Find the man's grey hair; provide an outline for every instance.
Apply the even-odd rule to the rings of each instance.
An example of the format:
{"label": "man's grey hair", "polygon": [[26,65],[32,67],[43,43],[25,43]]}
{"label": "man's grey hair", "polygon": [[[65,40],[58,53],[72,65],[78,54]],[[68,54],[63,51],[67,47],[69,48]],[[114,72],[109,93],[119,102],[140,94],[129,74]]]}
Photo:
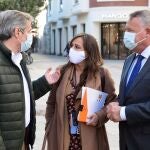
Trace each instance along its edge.
{"label": "man's grey hair", "polygon": [[0,12],[0,40],[4,40],[9,39],[12,35],[16,27],[18,27],[23,30],[24,30],[26,26],[28,21],[32,21],[31,22],[33,21],[33,17],[30,14],[16,10],[8,10]]}
{"label": "man's grey hair", "polygon": [[139,17],[141,20],[144,26],[150,26],[150,11],[148,10],[138,10],[140,11],[136,11],[130,14],[130,20],[131,20],[136,17]]}

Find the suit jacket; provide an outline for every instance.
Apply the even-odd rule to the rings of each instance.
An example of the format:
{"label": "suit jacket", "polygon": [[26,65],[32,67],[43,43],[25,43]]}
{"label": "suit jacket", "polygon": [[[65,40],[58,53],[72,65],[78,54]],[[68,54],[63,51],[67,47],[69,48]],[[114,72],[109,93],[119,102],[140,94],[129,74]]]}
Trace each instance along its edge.
{"label": "suit jacket", "polygon": [[129,69],[135,57],[135,53],[133,53],[126,59],[124,65],[122,73],[120,85],[119,102],[120,106],[126,106],[125,112],[126,114],[127,121],[123,121],[119,123],[120,137],[120,150],[125,150],[126,145],[128,149],[129,150],[150,150],[150,56],[148,59],[145,64],[142,68],[137,77],[133,82],[130,88],[125,94],[126,88],[125,90],[126,85],[126,81],[128,74]]}

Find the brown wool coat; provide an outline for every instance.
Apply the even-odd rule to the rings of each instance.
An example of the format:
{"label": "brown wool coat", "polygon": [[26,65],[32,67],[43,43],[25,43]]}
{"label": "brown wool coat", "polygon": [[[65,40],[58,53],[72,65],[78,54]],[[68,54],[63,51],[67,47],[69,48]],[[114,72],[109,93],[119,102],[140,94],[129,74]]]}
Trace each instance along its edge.
{"label": "brown wool coat", "polygon": [[[65,72],[65,73],[56,91],[55,87],[51,92],[47,102],[46,117],[46,131],[45,140],[47,140],[47,150],[68,150],[70,139],[69,134],[67,110],[66,106],[65,99],[66,94],[69,94],[70,90],[69,92],[70,79],[72,75],[72,67]],[[84,123],[80,123],[81,139],[82,146],[82,150],[109,150],[109,146],[105,128],[104,124],[108,121],[108,120],[106,116],[106,107],[104,107],[101,111],[97,112],[97,114],[99,118],[98,124],[96,127],[90,126],[88,126]],[[105,79],[105,84],[104,91],[108,93],[109,95],[106,102],[106,105],[110,102],[115,100],[116,97],[115,92],[114,83],[107,69],[104,69]],[[96,75],[96,79],[90,79],[90,80],[87,78],[86,86],[89,87],[96,89],[101,90],[101,82],[100,73],[99,71]],[[77,97],[81,97],[81,91],[80,91]],[[42,149],[43,150],[45,146],[45,142]]]}

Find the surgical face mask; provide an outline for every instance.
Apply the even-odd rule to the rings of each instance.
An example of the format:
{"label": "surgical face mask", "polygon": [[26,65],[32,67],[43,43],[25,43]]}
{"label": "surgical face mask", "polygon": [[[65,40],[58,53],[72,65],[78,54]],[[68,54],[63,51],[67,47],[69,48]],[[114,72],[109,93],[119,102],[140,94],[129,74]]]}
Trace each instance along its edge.
{"label": "surgical face mask", "polygon": [[21,43],[21,52],[27,51],[31,46],[32,44],[33,38],[32,34],[27,34],[27,40]]}
{"label": "surgical face mask", "polygon": [[78,51],[73,48],[70,48],[69,54],[69,58],[70,62],[74,64],[78,64],[84,60],[85,60],[86,56],[85,58],[85,52],[83,51]]}
{"label": "surgical face mask", "polygon": [[125,47],[129,49],[129,50],[133,50],[136,46],[147,38],[147,37],[136,43],[135,41],[136,37],[137,34],[141,33],[142,32],[136,33],[132,32],[125,32],[124,35],[123,41],[125,45]]}

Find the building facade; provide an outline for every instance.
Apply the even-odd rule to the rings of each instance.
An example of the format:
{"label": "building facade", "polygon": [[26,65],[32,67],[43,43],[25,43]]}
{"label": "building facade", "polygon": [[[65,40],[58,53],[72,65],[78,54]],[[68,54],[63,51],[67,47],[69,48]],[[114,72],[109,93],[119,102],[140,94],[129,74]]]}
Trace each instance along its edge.
{"label": "building facade", "polygon": [[49,54],[62,55],[67,42],[74,36],[79,33],[85,32],[91,34],[96,38],[100,48],[103,58],[108,59],[124,59],[128,54],[128,50],[124,47],[123,42],[123,34],[126,21],[128,20],[129,14],[137,10],[148,9],[150,4],[149,0],[50,0],[48,7],[47,16],[47,23],[49,34],[49,41],[47,41],[49,46]]}

